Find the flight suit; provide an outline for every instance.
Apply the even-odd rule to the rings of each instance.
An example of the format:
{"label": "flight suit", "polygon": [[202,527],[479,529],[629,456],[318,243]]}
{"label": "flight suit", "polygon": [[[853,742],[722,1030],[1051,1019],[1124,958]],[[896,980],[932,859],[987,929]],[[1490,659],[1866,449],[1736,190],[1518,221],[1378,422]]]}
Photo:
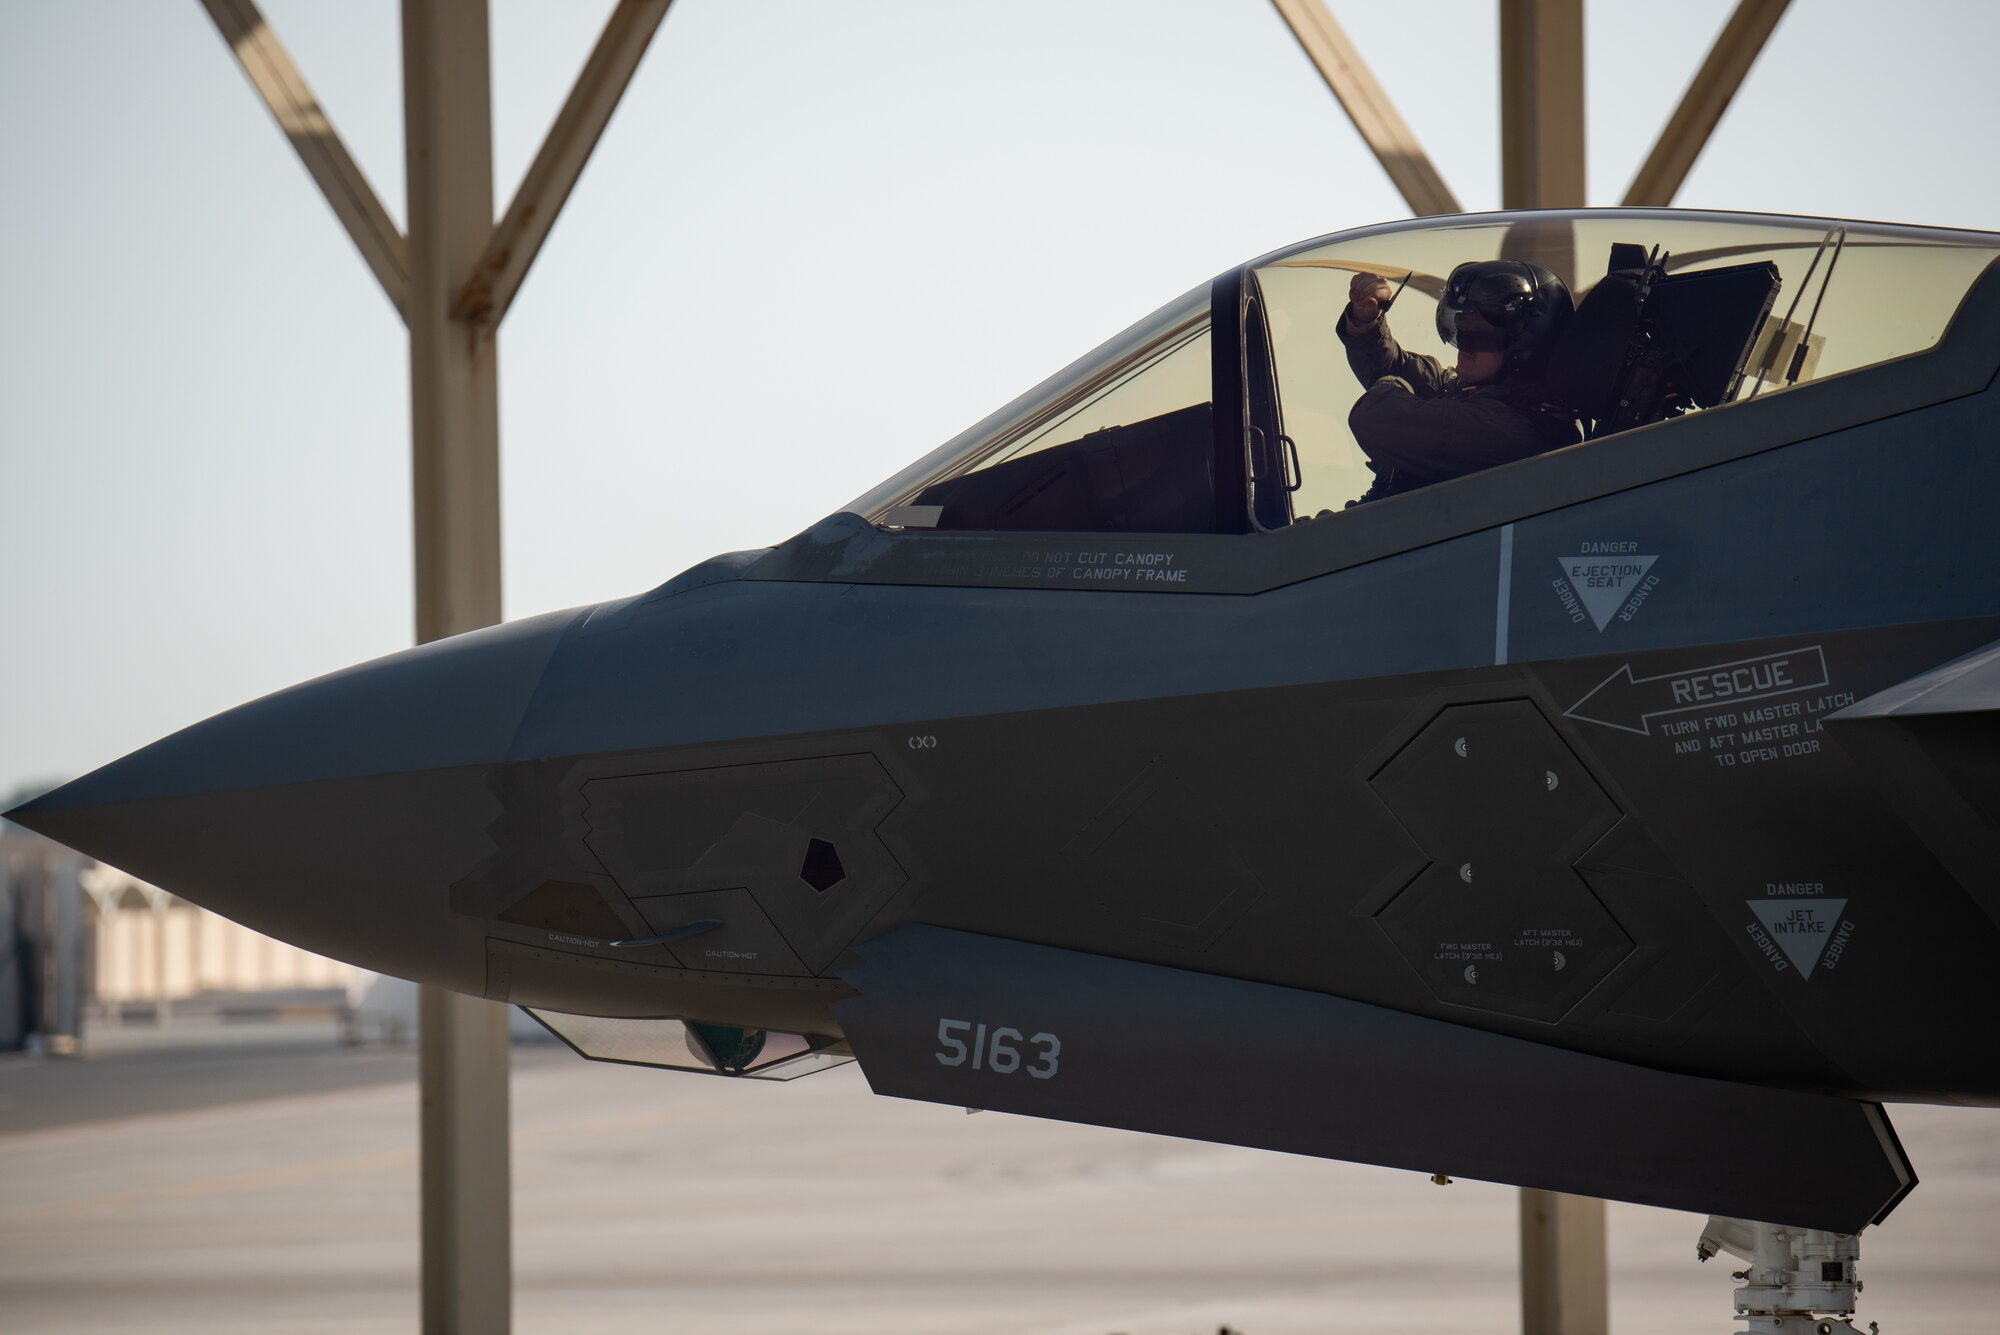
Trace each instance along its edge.
{"label": "flight suit", "polygon": [[1541,381],[1519,379],[1507,370],[1492,380],[1461,387],[1455,370],[1444,367],[1437,359],[1403,350],[1388,329],[1386,316],[1355,332],[1345,311],[1335,326],[1355,376],[1367,388],[1350,412],[1349,425],[1377,479],[1360,501],[1376,500],[1578,442],[1579,432],[1573,412],[1544,401]]}

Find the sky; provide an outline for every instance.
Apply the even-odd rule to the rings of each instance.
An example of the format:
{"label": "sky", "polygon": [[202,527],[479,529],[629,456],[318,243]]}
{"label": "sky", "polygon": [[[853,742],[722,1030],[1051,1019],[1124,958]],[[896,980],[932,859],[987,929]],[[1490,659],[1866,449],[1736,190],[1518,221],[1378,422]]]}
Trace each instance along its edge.
{"label": "sky", "polygon": [[[1165,301],[1258,252],[1314,236],[1408,212],[1267,0],[677,0],[505,322],[500,342],[504,603],[508,618],[640,592],[713,553],[775,543],[806,527]],[[397,317],[195,0],[0,0],[0,630],[0,796],[31,780],[73,776],[236,703],[408,644],[412,634],[407,343]],[[2000,187],[1986,140],[2000,116],[2000,7],[1964,0],[1912,0],[1888,21],[1866,0],[1795,0],[1675,203],[2000,229]],[[1497,5],[1491,0],[1390,4],[1330,4],[1466,209],[1498,207]],[[1731,8],[1729,0],[1587,2],[1590,203],[1615,204]],[[269,18],[393,217],[403,217],[399,30],[394,0],[263,0]],[[496,196],[510,197],[611,5],[493,0]]]}

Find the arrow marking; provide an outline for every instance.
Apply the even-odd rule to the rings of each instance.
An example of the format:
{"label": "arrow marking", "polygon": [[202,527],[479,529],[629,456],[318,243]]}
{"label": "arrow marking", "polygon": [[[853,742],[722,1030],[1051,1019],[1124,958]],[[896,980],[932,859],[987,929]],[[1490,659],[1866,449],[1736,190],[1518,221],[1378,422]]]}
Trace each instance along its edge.
{"label": "arrow marking", "polygon": [[1635,677],[1627,662],[1564,712],[1567,717],[1641,735],[1650,735],[1650,718],[1704,710],[1827,686],[1829,682],[1822,646],[1814,646],[1646,677]]}

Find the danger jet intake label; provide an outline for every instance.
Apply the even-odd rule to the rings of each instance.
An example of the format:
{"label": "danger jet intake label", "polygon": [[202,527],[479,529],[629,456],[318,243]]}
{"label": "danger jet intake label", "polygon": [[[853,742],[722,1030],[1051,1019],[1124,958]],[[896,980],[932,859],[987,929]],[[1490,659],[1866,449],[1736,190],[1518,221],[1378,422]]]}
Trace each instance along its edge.
{"label": "danger jet intake label", "polygon": [[1556,558],[1562,575],[1552,582],[1558,600],[1574,625],[1589,621],[1601,633],[1614,618],[1626,623],[1634,619],[1661,581],[1651,572],[1658,555],[1639,553],[1637,540],[1598,540],[1581,542],[1579,553]]}
{"label": "danger jet intake label", "polygon": [[1825,886],[1814,882],[1790,883],[1771,883],[1767,898],[1745,901],[1754,918],[1744,928],[1755,946],[1777,973],[1795,970],[1801,979],[1810,979],[1816,969],[1836,970],[1854,931],[1853,923],[1843,915],[1848,899],[1819,897]]}

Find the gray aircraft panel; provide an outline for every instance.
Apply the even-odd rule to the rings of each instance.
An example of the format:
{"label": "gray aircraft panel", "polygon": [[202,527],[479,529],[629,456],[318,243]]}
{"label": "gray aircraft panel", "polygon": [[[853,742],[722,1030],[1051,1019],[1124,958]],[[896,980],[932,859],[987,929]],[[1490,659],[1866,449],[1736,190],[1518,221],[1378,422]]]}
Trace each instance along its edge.
{"label": "gray aircraft panel", "polygon": [[[1542,659],[1992,615],[1999,610],[1992,575],[1964,555],[1989,546],[1992,518],[1986,498],[2000,492],[2000,454],[1967,460],[1965,443],[1992,431],[2000,394],[1992,391],[1927,409],[1921,429],[1902,417],[1874,423],[1536,517],[1515,525],[1511,644],[1520,659]],[[1587,586],[1592,571],[1606,582],[1601,591]]]}
{"label": "gray aircraft panel", "polygon": [[[1497,535],[1481,534],[1409,553],[1253,600],[1210,596],[1149,601],[1112,593],[869,586],[751,581],[705,587],[664,600],[633,603],[578,624],[548,670],[512,748],[515,758],[676,745],[907,720],[1062,707],[1352,676],[1368,677],[1490,660],[1494,635]],[[1395,625],[1395,634],[1358,635],[1354,626]],[[1265,649],[1246,660],[1245,643]]]}

